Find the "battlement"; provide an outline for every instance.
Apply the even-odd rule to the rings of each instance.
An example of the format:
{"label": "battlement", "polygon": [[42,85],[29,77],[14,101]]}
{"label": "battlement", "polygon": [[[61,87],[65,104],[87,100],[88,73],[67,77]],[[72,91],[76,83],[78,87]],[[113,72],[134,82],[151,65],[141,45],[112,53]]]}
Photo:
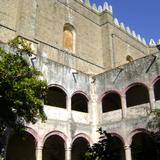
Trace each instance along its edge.
{"label": "battlement", "polygon": [[95,3],[91,4],[90,0],[75,0],[81,3],[88,8],[98,13],[102,13],[103,11],[107,11],[112,14],[113,12],[112,6],[110,5],[106,2],[105,1],[102,7],[102,5],[98,5],[98,7]]}
{"label": "battlement", "polygon": [[[120,29],[121,29],[131,36],[132,37],[137,40],[144,45],[151,47],[155,47],[156,45],[160,45],[160,40],[159,38],[158,42],[156,42],[152,39],[151,38],[148,44],[145,39],[145,38],[141,36],[142,35],[135,33],[137,32],[133,30],[132,31],[128,25],[127,28],[123,22],[118,22],[120,21],[116,18],[114,18],[113,21],[116,26]],[[79,2],[86,7],[91,10],[99,14],[103,13],[105,11],[110,12],[108,13],[113,14],[113,9],[111,4],[110,6],[106,0],[103,5],[102,7],[102,5],[98,5],[98,7],[95,3],[91,4],[90,0],[77,0],[75,1]]]}
{"label": "battlement", "polygon": [[117,18],[114,18],[114,23],[116,26],[124,31],[134,38],[140,42],[145,45],[147,45],[151,47],[155,47],[156,45],[160,45],[160,38],[157,43],[152,39],[151,38],[149,43],[148,45],[144,37],[143,39],[142,37],[140,34],[136,34],[136,32],[135,31],[130,29],[130,27],[126,26],[128,27],[125,26],[123,22],[119,22]]}

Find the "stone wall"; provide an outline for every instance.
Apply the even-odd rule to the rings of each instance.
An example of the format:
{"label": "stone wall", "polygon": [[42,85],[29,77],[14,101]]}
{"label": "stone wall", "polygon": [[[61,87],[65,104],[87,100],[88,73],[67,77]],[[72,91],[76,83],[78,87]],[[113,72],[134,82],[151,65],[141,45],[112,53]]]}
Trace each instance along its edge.
{"label": "stone wall", "polygon": [[[12,1],[7,1],[0,0],[1,7],[0,10],[0,41],[6,42],[16,36],[19,35],[24,37],[31,41],[34,41],[38,44],[43,42],[43,48],[40,44],[38,50],[40,54],[50,46],[49,50],[47,49],[48,58],[52,59],[52,60],[89,74],[95,74],[100,73],[104,71],[121,65],[127,63],[126,57],[129,55],[134,60],[153,52],[149,52],[148,46],[145,45],[132,35],[127,33],[127,31],[121,26],[117,26],[114,21],[112,15],[111,9],[103,11],[95,11],[94,9],[90,8],[88,4],[84,4],[79,1],[73,0],[65,1],[67,0],[53,0],[55,1],[47,0],[46,1],[40,0],[26,0],[20,1],[16,0]],[[64,55],[57,58],[57,50],[51,48],[55,48],[59,50],[63,50],[63,30],[66,23],[70,24],[74,27],[75,31],[75,51],[71,52],[67,50],[62,53]],[[63,57],[68,57],[66,61],[62,61]],[[66,52],[70,52],[69,54],[65,54]],[[68,63],[68,59],[72,64]]]}

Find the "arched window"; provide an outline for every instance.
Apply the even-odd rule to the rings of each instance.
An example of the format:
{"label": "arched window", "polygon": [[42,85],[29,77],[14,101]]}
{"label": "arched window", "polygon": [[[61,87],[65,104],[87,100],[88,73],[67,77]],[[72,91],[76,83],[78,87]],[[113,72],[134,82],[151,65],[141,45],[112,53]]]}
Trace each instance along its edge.
{"label": "arched window", "polygon": [[121,109],[121,100],[119,94],[118,94],[114,92],[110,93],[109,93],[103,97],[102,102],[102,107],[103,113],[116,110],[119,109]]}
{"label": "arched window", "polygon": [[70,51],[75,52],[75,31],[74,27],[70,24],[69,25],[68,23],[64,25],[63,34],[63,45],[64,49],[66,49]]}
{"label": "arched window", "polygon": [[154,83],[154,88],[155,100],[160,100],[160,78],[158,81],[156,81],[155,85]]}
{"label": "arched window", "polygon": [[82,94],[78,93],[74,95],[73,94],[71,101],[72,106],[72,110],[83,112],[88,112],[88,99]]}
{"label": "arched window", "polygon": [[61,89],[57,87],[51,87],[49,88],[48,89],[48,90],[45,102],[46,105],[54,106],[55,107],[66,108],[66,93]]}
{"label": "arched window", "polygon": [[128,89],[127,93],[126,91],[126,95],[127,107],[129,107],[134,106],[142,104],[149,103],[149,97],[148,90],[144,85],[138,84],[136,85],[135,85]]}

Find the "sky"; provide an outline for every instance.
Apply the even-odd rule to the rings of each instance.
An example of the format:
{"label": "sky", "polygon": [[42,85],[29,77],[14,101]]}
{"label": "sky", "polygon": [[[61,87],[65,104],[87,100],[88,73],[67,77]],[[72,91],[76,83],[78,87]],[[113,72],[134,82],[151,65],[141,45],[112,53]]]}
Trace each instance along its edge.
{"label": "sky", "polygon": [[[124,26],[128,26],[138,34],[139,34],[146,39],[146,40],[148,44],[151,38],[155,40],[157,43],[160,38],[160,0],[107,0],[107,1],[109,5],[112,5],[113,9],[113,17],[115,17],[120,21],[118,22],[122,22],[126,25]],[[106,0],[90,0],[91,4],[95,3],[98,5],[102,5]]]}

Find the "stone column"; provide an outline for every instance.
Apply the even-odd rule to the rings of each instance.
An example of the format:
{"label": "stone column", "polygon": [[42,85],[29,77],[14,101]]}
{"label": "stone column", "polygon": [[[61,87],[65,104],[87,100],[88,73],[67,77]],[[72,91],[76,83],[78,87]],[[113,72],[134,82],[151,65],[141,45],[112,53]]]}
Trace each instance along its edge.
{"label": "stone column", "polygon": [[43,147],[41,146],[37,146],[36,151],[36,160],[42,160],[42,155]]}
{"label": "stone column", "polygon": [[72,118],[71,113],[71,98],[72,97],[68,96],[66,102],[66,106],[68,113],[68,120],[71,120],[71,116]]}
{"label": "stone column", "polygon": [[71,147],[67,148],[65,148],[65,160],[71,160]]}
{"label": "stone column", "polygon": [[122,117],[123,119],[126,118],[127,114],[127,106],[126,99],[126,95],[122,95],[121,97],[121,101],[122,111]]}
{"label": "stone column", "polygon": [[67,130],[67,135],[68,139],[66,143],[65,150],[65,160],[71,160],[71,147],[72,133],[72,111],[71,106],[72,108],[71,103],[71,96],[68,96],[67,101],[67,107],[68,115]]}
{"label": "stone column", "polygon": [[125,154],[125,160],[132,160],[131,153],[131,149],[129,145],[125,145],[127,146],[124,146]]}
{"label": "stone column", "polygon": [[97,131],[98,125],[98,123],[101,121],[102,117],[101,119],[102,115],[102,109],[99,102],[99,105],[97,101],[96,88],[96,80],[92,78],[91,77],[90,84],[91,84],[90,95],[91,97],[89,105],[90,109],[90,114],[89,112],[90,116],[92,133],[92,140],[93,142],[97,142],[99,135],[96,131]]}
{"label": "stone column", "polygon": [[154,91],[153,87],[149,87],[149,98],[151,110],[155,110],[155,98]]}

